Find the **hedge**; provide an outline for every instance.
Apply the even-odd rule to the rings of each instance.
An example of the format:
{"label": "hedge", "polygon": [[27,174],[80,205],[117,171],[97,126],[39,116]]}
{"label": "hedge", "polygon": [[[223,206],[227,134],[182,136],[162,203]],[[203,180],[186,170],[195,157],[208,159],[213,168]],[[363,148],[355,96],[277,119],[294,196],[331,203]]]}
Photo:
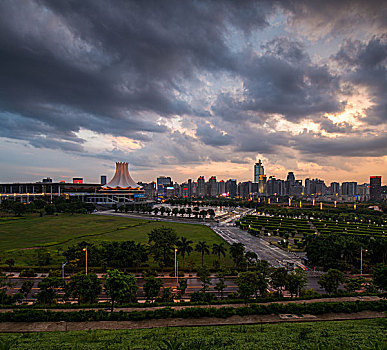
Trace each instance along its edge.
{"label": "hedge", "polygon": [[282,314],[309,314],[318,315],[328,313],[354,313],[362,311],[376,311],[380,312],[387,311],[387,300],[379,300],[377,301],[335,302],[304,303],[302,304],[283,304],[277,303],[264,305],[258,304],[236,308],[229,307],[215,308],[205,308],[195,307],[176,310],[168,307],[151,311],[141,311],[125,312],[121,311],[112,313],[101,310],[89,310],[74,312],[56,312],[40,310],[14,310],[14,312],[0,313],[0,322],[57,322],[61,321],[72,322],[99,321],[137,321],[151,319],[178,318],[192,318],[209,317],[226,318],[236,315],[240,316],[255,315]]}

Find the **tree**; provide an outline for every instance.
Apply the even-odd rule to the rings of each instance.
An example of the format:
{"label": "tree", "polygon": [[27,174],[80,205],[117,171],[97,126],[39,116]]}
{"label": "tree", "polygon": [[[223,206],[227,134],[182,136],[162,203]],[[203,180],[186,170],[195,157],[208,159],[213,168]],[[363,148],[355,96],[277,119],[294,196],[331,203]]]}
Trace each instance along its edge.
{"label": "tree", "polygon": [[98,297],[102,290],[100,281],[95,273],[90,273],[86,275],[82,273],[78,273],[70,277],[70,281],[66,285],[66,296],[73,298],[78,299],[78,304],[84,303],[89,304],[97,303]]}
{"label": "tree", "polygon": [[385,291],[386,289],[387,291],[387,265],[383,264],[378,264],[375,268],[373,274],[373,281],[376,286],[380,289]]}
{"label": "tree", "polygon": [[177,288],[177,296],[180,300],[182,298],[185,293],[187,286],[187,279],[182,278],[182,279],[179,280],[179,286]]}
{"label": "tree", "polygon": [[40,289],[40,291],[37,296],[37,301],[41,304],[46,304],[50,305],[56,301],[57,297],[57,292],[60,287],[61,287],[63,282],[61,278],[57,277],[47,277],[43,279],[37,284]]}
{"label": "tree", "polygon": [[0,272],[0,300],[1,304],[8,304],[9,302],[9,297],[7,294],[7,287],[13,288],[13,283],[11,283],[9,279],[10,275]]}
{"label": "tree", "polygon": [[214,218],[215,214],[215,211],[212,209],[208,209],[207,214],[211,217],[209,218]]}
{"label": "tree", "polygon": [[51,262],[51,256],[50,252],[45,249],[38,249],[37,254],[37,258],[39,266],[46,266],[50,264]]}
{"label": "tree", "polygon": [[133,275],[131,274],[126,275],[126,274],[116,269],[112,270],[108,270],[105,278],[105,282],[104,286],[106,293],[111,299],[111,311],[113,312],[114,307],[115,303],[124,303],[126,302],[131,303],[137,301],[137,293],[138,287],[135,279]]}
{"label": "tree", "polygon": [[19,292],[23,294],[24,298],[27,299],[28,295],[31,291],[35,281],[29,280],[23,282],[21,288],[20,287]]}
{"label": "tree", "polygon": [[160,212],[163,217],[164,215],[164,214],[166,210],[167,209],[163,206],[161,207],[160,208]]}
{"label": "tree", "polygon": [[173,300],[174,298],[170,287],[163,287],[163,288],[162,292],[160,296],[156,298],[156,302],[173,302]]}
{"label": "tree", "polygon": [[155,207],[153,210],[153,212],[155,213],[156,217],[157,215],[160,210],[158,207]]}
{"label": "tree", "polygon": [[5,262],[9,267],[10,269],[14,266],[15,262],[16,261],[12,258],[8,258],[10,259],[6,259]]}
{"label": "tree", "polygon": [[281,267],[276,269],[271,273],[270,279],[271,277],[271,285],[278,290],[279,293],[282,297],[283,292],[283,288],[284,288],[287,282],[288,272],[285,267]]}
{"label": "tree", "polygon": [[306,274],[302,269],[298,269],[288,274],[285,285],[285,289],[288,290],[292,298],[294,294],[296,297],[300,295],[301,290],[306,286],[307,280]]}
{"label": "tree", "polygon": [[204,265],[204,254],[210,254],[209,247],[205,241],[200,241],[196,244],[195,248],[195,252],[196,251],[200,253],[201,253],[202,257],[202,269]]}
{"label": "tree", "polygon": [[224,272],[219,272],[217,276],[218,280],[218,281],[215,286],[214,289],[217,290],[220,295],[220,298],[223,299],[223,294],[224,290],[226,287],[225,280],[225,276]]}
{"label": "tree", "polygon": [[205,266],[198,269],[198,274],[199,278],[202,283],[202,287],[201,291],[202,293],[206,293],[211,282],[210,275],[210,271]]}
{"label": "tree", "polygon": [[256,264],[257,270],[259,272],[266,278],[269,276],[271,269],[271,267],[267,260],[258,260]]}
{"label": "tree", "polygon": [[183,208],[182,207],[179,211],[180,216],[183,217],[184,217],[185,213],[186,215],[186,210]]}
{"label": "tree", "polygon": [[258,257],[256,253],[251,251],[247,251],[245,254],[245,257],[249,265],[252,265],[257,262]]}
{"label": "tree", "polygon": [[190,240],[188,240],[184,237],[181,237],[179,241],[177,242],[178,252],[182,257],[183,259],[183,270],[185,267],[185,256],[187,253],[188,257],[193,250],[193,247],[190,245],[194,242]]}
{"label": "tree", "polygon": [[337,292],[340,285],[340,284],[345,282],[345,277],[344,273],[339,270],[335,269],[329,269],[327,273],[323,275],[319,278],[318,283],[321,287],[325,289],[328,294],[338,293]]}
{"label": "tree", "polygon": [[192,210],[189,206],[186,210],[186,213],[188,216],[190,218],[192,214]]}
{"label": "tree", "polygon": [[145,278],[145,283],[143,287],[145,295],[146,295],[146,301],[148,302],[149,300],[154,301],[152,300],[160,294],[160,290],[163,285],[163,284],[162,280],[153,276],[149,276]]}
{"label": "tree", "polygon": [[345,285],[345,289],[349,292],[351,293],[356,291],[362,288],[362,285],[367,281],[362,277],[358,278],[350,278],[346,280]]}
{"label": "tree", "polygon": [[172,210],[172,214],[176,217],[179,212],[179,209],[176,207],[175,206]]}
{"label": "tree", "polygon": [[199,214],[200,214],[200,215],[204,220],[206,218],[207,214],[207,210],[203,209],[202,209]]}
{"label": "tree", "polygon": [[219,244],[214,243],[212,249],[212,253],[218,256],[218,263],[220,267],[220,260],[222,254],[224,258],[226,254],[226,248],[225,248],[223,243],[219,243]]}
{"label": "tree", "polygon": [[173,261],[173,251],[178,239],[176,232],[172,229],[164,226],[157,228],[153,229],[148,235],[148,241],[150,245],[149,249],[150,253],[154,256],[155,261],[158,261],[160,265],[169,266]]}
{"label": "tree", "polygon": [[241,243],[233,243],[230,248],[230,253],[232,257],[236,267],[240,267],[239,266],[243,259],[245,250],[244,245]]}
{"label": "tree", "polygon": [[236,280],[236,284],[238,285],[238,291],[241,297],[246,300],[250,298],[252,295],[257,299],[259,292],[262,296],[264,294],[267,288],[267,281],[263,277],[263,275],[257,272],[250,271],[240,273],[240,274]]}

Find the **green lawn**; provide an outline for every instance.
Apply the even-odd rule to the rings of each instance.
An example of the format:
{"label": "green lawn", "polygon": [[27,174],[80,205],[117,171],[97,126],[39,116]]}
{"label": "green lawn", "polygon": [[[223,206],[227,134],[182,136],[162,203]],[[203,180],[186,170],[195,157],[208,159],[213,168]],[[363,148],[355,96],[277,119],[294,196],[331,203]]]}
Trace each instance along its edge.
{"label": "green lawn", "polygon": [[[12,349],[133,349],[187,349],[191,350],[200,349],[297,349],[386,349],[386,319],[369,319],[371,320],[318,322],[304,323],[289,323],[258,325],[178,328],[166,328],[135,330],[93,331],[38,333],[14,335],[2,334],[0,340],[17,340]],[[175,343],[175,347],[165,347],[164,341]]]}
{"label": "green lawn", "polygon": [[[185,224],[127,218],[123,217],[92,215],[64,215],[39,217],[35,216],[28,216],[18,219],[0,221],[0,255],[3,263],[8,258],[14,258],[17,265],[36,265],[36,247],[45,247],[51,252],[55,265],[63,261],[61,254],[68,246],[84,240],[89,242],[116,241],[132,240],[138,242],[147,242],[149,232],[153,229],[162,226],[172,227],[179,236],[184,236],[194,242],[205,241],[211,247],[213,243],[224,242],[228,246],[226,242],[207,227],[202,225]],[[194,252],[188,257],[198,264],[201,260],[200,253]],[[212,255],[205,257],[206,265],[211,266],[216,257]],[[231,260],[228,256],[224,262],[231,265]]]}

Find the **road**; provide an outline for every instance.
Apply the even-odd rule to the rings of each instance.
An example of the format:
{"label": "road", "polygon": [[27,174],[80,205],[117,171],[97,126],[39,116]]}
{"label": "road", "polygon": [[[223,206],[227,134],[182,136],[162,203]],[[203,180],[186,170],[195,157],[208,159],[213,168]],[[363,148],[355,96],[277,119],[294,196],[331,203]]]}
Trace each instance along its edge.
{"label": "road", "polygon": [[286,267],[286,262],[293,262],[297,266],[301,265],[301,258],[292,252],[287,252],[270,244],[263,239],[252,235],[245,231],[237,227],[220,225],[211,227],[214,232],[215,232],[229,243],[231,244],[236,243],[242,243],[247,251],[251,251],[257,254],[259,260],[266,260],[274,267]]}

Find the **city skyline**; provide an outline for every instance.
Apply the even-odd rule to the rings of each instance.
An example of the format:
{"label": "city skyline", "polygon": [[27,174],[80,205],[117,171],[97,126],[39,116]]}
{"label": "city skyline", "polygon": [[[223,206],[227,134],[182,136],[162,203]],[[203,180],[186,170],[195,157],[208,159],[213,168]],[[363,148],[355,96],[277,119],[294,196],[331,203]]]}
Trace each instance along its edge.
{"label": "city skyline", "polygon": [[170,176],[178,183],[201,176],[253,181],[253,164],[261,158],[266,175],[284,179],[291,170],[298,179],[321,178],[327,183],[351,181],[368,184],[370,174],[387,178],[387,113],[385,99],[387,95],[387,6],[385,1],[313,1],[299,0],[237,2],[187,1],[151,2],[119,1],[112,3],[104,0],[57,3],[31,0],[23,2],[6,0],[0,3],[0,169],[0,182],[37,181],[48,176],[58,180],[84,177],[87,182],[98,182],[100,175],[113,176],[115,160],[128,162],[135,181],[151,182],[161,175]]}

